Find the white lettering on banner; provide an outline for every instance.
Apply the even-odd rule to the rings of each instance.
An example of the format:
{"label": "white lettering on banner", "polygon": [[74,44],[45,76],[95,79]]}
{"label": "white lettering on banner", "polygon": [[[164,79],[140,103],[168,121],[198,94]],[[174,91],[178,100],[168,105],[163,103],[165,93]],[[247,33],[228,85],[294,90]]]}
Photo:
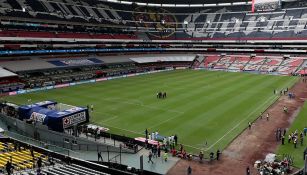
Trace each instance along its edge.
{"label": "white lettering on banner", "polygon": [[69,127],[80,123],[86,121],[86,114],[84,110],[83,112],[77,113],[70,116],[66,117],[62,119],[63,121],[63,128],[67,128]]}
{"label": "white lettering on banner", "polygon": [[44,114],[39,113],[35,112],[33,112],[30,117],[30,119],[32,119],[34,121],[38,122],[43,123],[45,118],[46,118],[46,115]]}

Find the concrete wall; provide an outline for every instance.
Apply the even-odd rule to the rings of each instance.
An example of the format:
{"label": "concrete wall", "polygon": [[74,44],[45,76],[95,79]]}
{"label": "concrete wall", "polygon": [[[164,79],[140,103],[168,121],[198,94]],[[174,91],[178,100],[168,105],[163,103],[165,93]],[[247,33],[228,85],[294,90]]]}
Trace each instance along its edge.
{"label": "concrete wall", "polygon": [[[5,116],[0,113],[0,119],[5,125],[9,126],[11,132],[15,132],[21,135],[29,137],[44,142],[48,144],[55,145],[65,148],[73,150],[90,151],[110,151],[119,152],[121,148],[115,146],[110,143],[103,143],[104,139],[100,139],[96,141],[92,141],[86,138],[77,137],[64,133],[57,132],[49,130],[45,125],[38,125],[40,124],[35,125],[26,123],[23,121],[10,117]],[[133,151],[128,149],[123,149],[120,151],[128,153],[133,153]],[[76,141],[78,143],[73,145],[72,141]]]}

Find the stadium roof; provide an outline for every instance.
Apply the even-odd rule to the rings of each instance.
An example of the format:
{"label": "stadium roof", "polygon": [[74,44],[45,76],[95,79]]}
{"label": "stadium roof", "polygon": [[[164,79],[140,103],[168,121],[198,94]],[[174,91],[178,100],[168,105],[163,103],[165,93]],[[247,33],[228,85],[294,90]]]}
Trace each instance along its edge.
{"label": "stadium roof", "polygon": [[18,75],[5,69],[1,67],[0,68],[0,78],[9,77],[13,76],[17,76]]}
{"label": "stadium roof", "polygon": [[241,2],[246,2],[250,0],[153,0],[131,0],[134,2],[139,2],[150,3],[167,4],[209,4],[224,3]]}
{"label": "stadium roof", "polygon": [[216,6],[221,6],[238,5],[242,5],[251,4],[251,0],[153,0],[155,1],[151,0],[99,0],[101,1],[105,1],[113,3],[125,4],[129,4],[127,5],[134,3],[137,5],[142,6],[153,6],[172,7],[197,7]]}

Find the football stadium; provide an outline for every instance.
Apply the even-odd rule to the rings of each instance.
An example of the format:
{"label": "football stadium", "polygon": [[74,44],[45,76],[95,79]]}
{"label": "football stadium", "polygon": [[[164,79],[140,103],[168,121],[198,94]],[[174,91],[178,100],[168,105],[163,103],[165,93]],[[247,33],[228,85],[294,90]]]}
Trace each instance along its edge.
{"label": "football stadium", "polygon": [[307,90],[307,0],[301,0],[132,0],[0,0],[0,174],[17,175],[231,175],[307,175],[307,143],[305,139],[307,132]]}

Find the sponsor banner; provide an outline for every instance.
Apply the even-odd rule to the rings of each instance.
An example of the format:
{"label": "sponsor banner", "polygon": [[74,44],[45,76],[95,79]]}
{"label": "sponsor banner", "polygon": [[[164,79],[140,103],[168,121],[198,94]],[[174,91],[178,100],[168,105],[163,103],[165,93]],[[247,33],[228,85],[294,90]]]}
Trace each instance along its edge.
{"label": "sponsor banner", "polygon": [[183,69],[187,69],[187,67],[177,67],[175,68],[179,70]]}
{"label": "sponsor banner", "polygon": [[10,97],[12,95],[17,95],[17,91],[12,91],[14,92],[9,92]]}
{"label": "sponsor banner", "polygon": [[23,94],[27,92],[26,90],[19,90],[18,89],[17,94]]}
{"label": "sponsor banner", "polygon": [[118,79],[119,78],[123,78],[125,76],[113,76],[115,77],[111,77],[107,78],[107,80]]}
{"label": "sponsor banner", "polygon": [[26,93],[29,93],[34,92],[39,90],[39,88],[36,88],[32,89],[26,90]]}
{"label": "sponsor banner", "polygon": [[54,86],[47,86],[46,88],[47,90],[54,89]]}
{"label": "sponsor banner", "polygon": [[96,82],[102,81],[106,81],[108,79],[106,78],[99,78],[95,80],[97,81]]}
{"label": "sponsor banner", "polygon": [[35,112],[33,112],[30,117],[30,119],[32,119],[34,121],[41,123],[43,123],[46,117],[46,115],[44,114],[39,113]]}
{"label": "sponsor banner", "polygon": [[240,70],[233,69],[229,69],[228,72],[240,72]]}
{"label": "sponsor banner", "polygon": [[63,121],[63,128],[67,128],[78,124],[86,121],[86,113],[84,110],[83,112],[77,113],[66,117],[62,119]]}
{"label": "sponsor banner", "polygon": [[78,81],[80,82],[75,82],[75,85],[86,84],[84,83],[89,83],[91,81]]}
{"label": "sponsor banner", "polygon": [[60,88],[67,87],[70,85],[67,83],[65,84],[61,84],[53,86],[56,88]]}
{"label": "sponsor banner", "polygon": [[127,77],[131,77],[136,76],[136,74],[128,74]]}
{"label": "sponsor banner", "polygon": [[114,79],[123,78],[125,76],[116,76],[114,77],[112,78]]}
{"label": "sponsor banner", "polygon": [[73,83],[69,83],[71,87],[72,86],[76,85],[76,84],[74,81]]}
{"label": "sponsor banner", "polygon": [[89,81],[91,83],[95,83],[97,81],[94,79]]}
{"label": "sponsor banner", "polygon": [[253,74],[259,74],[260,72],[252,70],[249,70],[245,71]]}

